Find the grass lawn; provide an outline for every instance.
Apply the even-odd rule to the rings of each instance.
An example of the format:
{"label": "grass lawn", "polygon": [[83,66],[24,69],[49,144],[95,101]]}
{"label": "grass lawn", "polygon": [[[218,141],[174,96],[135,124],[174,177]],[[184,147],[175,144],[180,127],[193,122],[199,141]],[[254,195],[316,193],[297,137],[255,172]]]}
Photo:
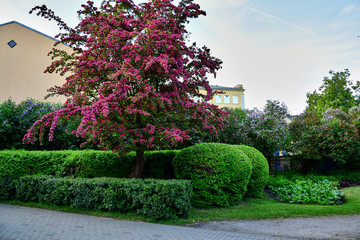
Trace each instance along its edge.
{"label": "grass lawn", "polygon": [[279,218],[298,217],[321,216],[339,215],[356,214],[360,214],[360,186],[357,187],[343,188],[342,190],[345,194],[347,202],[341,205],[332,205],[328,206],[314,205],[307,205],[283,203],[277,202],[271,199],[252,199],[246,200],[240,205],[232,208],[210,209],[205,210],[195,209],[190,220],[195,222],[198,221],[226,220],[243,219],[264,219]]}
{"label": "grass lawn", "polygon": [[[249,199],[244,201],[240,205],[229,208],[203,209],[193,209],[189,219],[171,221],[167,220],[159,221],[159,223],[168,224],[181,225],[189,223],[209,221],[214,221],[244,219],[269,219],[278,218],[301,217],[321,216],[342,215],[360,214],[360,186],[341,189],[345,194],[347,202],[341,205],[322,206],[318,205],[306,205],[282,203],[277,202],[267,197],[263,199]],[[107,217],[137,221],[143,221],[154,222],[150,219],[144,218],[132,213],[125,214],[121,213],[96,211],[95,210],[87,211],[61,206],[54,206],[38,203],[27,203],[16,201],[9,201],[2,200],[1,203],[56,210],[61,211]]]}

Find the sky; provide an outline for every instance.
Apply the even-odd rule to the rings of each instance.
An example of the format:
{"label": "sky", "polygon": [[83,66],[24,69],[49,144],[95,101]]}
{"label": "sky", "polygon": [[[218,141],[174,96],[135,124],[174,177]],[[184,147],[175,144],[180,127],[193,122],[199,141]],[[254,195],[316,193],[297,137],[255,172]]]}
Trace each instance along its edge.
{"label": "sky", "polygon": [[[302,113],[306,106],[306,93],[316,91],[321,85],[324,77],[329,76],[329,70],[342,71],[348,68],[351,74],[350,80],[360,81],[360,13],[360,1],[356,0],[249,0],[195,0],[207,14],[191,21],[187,28],[191,33],[190,42],[197,42],[198,46],[205,45],[210,48],[213,56],[220,58],[223,62],[222,68],[218,73],[216,78],[209,76],[210,84],[231,87],[241,83],[245,89],[245,107],[250,110],[255,107],[262,109],[268,100],[277,100],[284,103],[288,106],[290,114],[295,115]],[[52,37],[56,35],[59,31],[56,24],[33,14],[29,15],[29,10],[36,5],[45,4],[73,28],[79,22],[76,12],[86,0],[0,0],[0,24],[12,21],[17,21]],[[96,5],[100,4],[102,0],[95,0]],[[134,0],[135,4],[143,1]]]}

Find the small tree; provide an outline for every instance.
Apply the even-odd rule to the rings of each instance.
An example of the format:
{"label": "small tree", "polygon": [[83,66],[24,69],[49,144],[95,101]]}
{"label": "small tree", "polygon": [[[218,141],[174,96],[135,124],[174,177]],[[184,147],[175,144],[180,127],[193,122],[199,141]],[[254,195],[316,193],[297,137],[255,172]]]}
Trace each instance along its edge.
{"label": "small tree", "polygon": [[[169,146],[188,138],[191,131],[198,129],[217,132],[222,126],[222,118],[225,114],[217,106],[206,103],[212,96],[212,92],[206,77],[207,73],[215,74],[220,67],[222,61],[211,56],[209,48],[198,48],[194,42],[191,46],[186,45],[187,32],[184,25],[191,19],[205,14],[193,0],[181,0],[176,7],[171,0],[154,0],[136,5],[130,0],[104,0],[99,8],[95,7],[93,2],[89,1],[78,13],[82,21],[72,30],[44,5],[36,7],[32,10],[47,18],[56,20],[62,29],[67,30],[66,34],[61,34],[61,43],[67,44],[74,49],[74,53],[70,54],[54,49],[51,53],[55,61],[47,68],[47,72],[71,72],[64,85],[50,89],[52,94],[64,95],[68,98],[63,108],[47,115],[33,125],[24,138],[24,142],[33,142],[39,129],[42,140],[44,127],[51,124],[49,139],[53,138],[53,130],[60,118],[70,119],[78,114],[83,119],[75,132],[76,136],[86,137],[89,142],[99,140],[102,147],[122,154],[135,150],[137,155],[131,177],[140,177],[144,166],[144,150]],[[196,96],[205,100],[200,103],[194,102],[192,98]],[[206,94],[199,93],[199,87],[206,89]]]}

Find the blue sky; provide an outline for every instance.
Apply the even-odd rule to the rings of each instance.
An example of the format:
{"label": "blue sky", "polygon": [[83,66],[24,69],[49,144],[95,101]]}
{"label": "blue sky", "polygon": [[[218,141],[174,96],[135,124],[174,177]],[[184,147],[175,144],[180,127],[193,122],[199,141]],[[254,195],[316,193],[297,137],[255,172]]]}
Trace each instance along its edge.
{"label": "blue sky", "polygon": [[[214,55],[223,61],[223,68],[219,71],[216,80],[209,76],[210,83],[215,85],[232,86],[243,84],[245,90],[245,106],[250,109],[254,107],[262,108],[268,99],[278,100],[287,104],[291,114],[300,114],[306,107],[306,93],[318,89],[322,82],[323,77],[328,76],[329,70],[340,71],[348,68],[354,81],[360,80],[360,20],[360,2],[356,0],[262,0],[194,0],[207,12],[207,16],[192,20],[188,28],[191,33],[191,41],[195,41],[199,44],[208,46]],[[51,36],[55,36],[58,30],[55,24],[34,15],[28,15],[29,10],[34,6],[45,3],[67,22],[74,27],[78,21],[76,12],[84,1],[76,0],[15,0],[0,0],[0,23],[15,20]],[[94,1],[99,4],[101,0]]]}

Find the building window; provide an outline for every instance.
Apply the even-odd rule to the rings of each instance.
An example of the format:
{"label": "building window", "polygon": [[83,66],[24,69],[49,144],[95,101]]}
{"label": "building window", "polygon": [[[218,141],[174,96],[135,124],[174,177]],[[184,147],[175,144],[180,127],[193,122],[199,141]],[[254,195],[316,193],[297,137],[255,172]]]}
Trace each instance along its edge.
{"label": "building window", "polygon": [[230,98],[227,94],[225,97],[224,95],[224,104],[230,104]]}
{"label": "building window", "polygon": [[8,45],[12,48],[16,46],[18,44],[13,40],[12,39],[9,43],[8,41]]}
{"label": "building window", "polygon": [[245,109],[245,104],[244,95],[241,95],[241,108],[244,109]]}
{"label": "building window", "polygon": [[216,104],[221,104],[222,103],[221,100],[221,95],[217,95],[216,94],[215,99]]}
{"label": "building window", "polygon": [[239,104],[238,97],[239,96],[233,96],[233,100],[232,98],[233,102],[233,104]]}

